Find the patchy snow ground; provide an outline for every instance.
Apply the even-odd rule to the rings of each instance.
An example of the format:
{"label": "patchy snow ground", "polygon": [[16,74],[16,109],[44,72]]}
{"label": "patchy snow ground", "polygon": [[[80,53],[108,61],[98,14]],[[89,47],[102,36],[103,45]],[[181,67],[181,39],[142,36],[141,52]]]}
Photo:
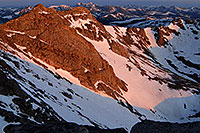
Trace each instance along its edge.
{"label": "patchy snow ground", "polygon": [[[41,101],[45,102],[55,110],[61,117],[67,121],[87,125],[92,125],[91,122],[92,121],[98,125],[103,128],[112,128],[123,127],[129,130],[131,129],[132,125],[139,121],[138,116],[132,113],[126,108],[119,104],[116,100],[109,98],[101,96],[84,88],[71,83],[64,79],[57,79],[53,74],[41,67],[31,63],[15,58],[11,57],[12,61],[9,61],[1,57],[0,59],[6,61],[6,63],[17,71],[17,74],[25,78],[26,80],[25,82],[21,80],[15,78],[25,92],[29,94],[33,98],[37,101],[41,103]],[[148,110],[140,109],[136,107],[136,109],[140,110],[146,113],[150,118],[157,119],[161,119],[149,111]],[[20,70],[11,62],[13,61],[19,62],[20,66]],[[6,97],[7,100],[1,100],[7,102],[8,101],[8,105],[12,103],[12,96],[10,100],[9,97]],[[31,86],[28,81],[29,81],[36,86],[34,89]],[[38,98],[35,94],[39,94],[43,96]],[[62,94],[66,93],[70,97],[65,97],[67,96]],[[14,78],[10,74],[10,78]],[[85,117],[80,116],[81,113]],[[37,92],[37,89],[42,90]],[[30,72],[26,72],[27,69]],[[38,93],[42,91],[43,93]]]}
{"label": "patchy snow ground", "polygon": [[[182,73],[180,72],[183,72],[187,74],[198,74],[196,75],[200,76],[200,70],[197,69],[193,67],[189,67],[186,65],[181,61],[176,58],[179,57],[184,57],[186,61],[187,60],[197,65],[200,65],[200,59],[198,55],[194,55],[197,54],[198,54],[200,50],[200,39],[195,39],[195,37],[199,37],[199,33],[196,35],[189,29],[192,28],[195,30],[197,30],[195,26],[191,25],[185,25],[186,29],[186,30],[179,29],[176,27],[172,25],[170,25],[170,28],[174,29],[180,32],[180,35],[178,36],[169,37],[169,44],[172,44],[165,47],[154,47],[150,48],[150,50],[154,55],[160,64],[164,65],[162,66],[164,67],[187,79],[195,81],[193,79]],[[178,71],[168,64],[167,60],[170,60],[178,69]]]}

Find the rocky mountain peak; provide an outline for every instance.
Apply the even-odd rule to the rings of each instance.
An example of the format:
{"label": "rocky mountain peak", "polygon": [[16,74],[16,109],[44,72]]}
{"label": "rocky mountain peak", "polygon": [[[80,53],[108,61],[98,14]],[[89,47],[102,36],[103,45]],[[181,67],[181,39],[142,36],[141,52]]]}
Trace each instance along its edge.
{"label": "rocky mountain peak", "polygon": [[75,14],[80,13],[84,13],[91,14],[89,10],[87,8],[83,7],[77,7],[75,8],[71,9],[73,10],[69,10]]}
{"label": "rocky mountain peak", "polygon": [[33,11],[40,10],[48,11],[47,10],[49,9],[47,8],[43,5],[41,4],[37,4],[33,9]]}
{"label": "rocky mountain peak", "polygon": [[[92,44],[82,37],[80,35],[77,30],[77,27],[81,20],[91,24],[87,25],[96,28],[102,28],[105,32],[105,27],[97,21],[86,8],[82,7],[77,7],[72,10],[63,12],[56,12],[55,10],[47,8],[40,4],[39,4],[31,11],[24,15],[0,26],[0,30],[2,30],[0,38],[2,42],[0,48],[13,53],[15,50],[15,54],[22,53],[30,59],[36,58],[52,66],[56,69],[61,69],[68,72],[73,76],[79,80],[82,85],[95,91],[104,91],[106,94],[115,98],[123,91],[127,91],[127,88],[125,82],[118,78],[114,73],[113,68],[109,64],[109,63],[102,58]],[[90,35],[95,36],[103,34],[101,29],[99,32],[91,32]],[[14,50],[9,49],[5,48],[5,43]],[[24,47],[23,50],[19,48]]]}

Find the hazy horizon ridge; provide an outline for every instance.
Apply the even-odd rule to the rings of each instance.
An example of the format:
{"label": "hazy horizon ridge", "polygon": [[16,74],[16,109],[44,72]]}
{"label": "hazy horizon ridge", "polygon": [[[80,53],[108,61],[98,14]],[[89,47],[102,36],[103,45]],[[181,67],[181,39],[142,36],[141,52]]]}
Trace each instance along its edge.
{"label": "hazy horizon ridge", "polygon": [[100,0],[102,1],[96,0],[82,0],[84,1],[76,0],[67,0],[69,1],[62,0],[58,1],[60,2],[53,0],[46,1],[42,0],[43,1],[35,0],[31,1],[19,0],[0,0],[0,7],[22,7],[29,6],[29,5],[33,6],[40,3],[46,6],[57,5],[63,5],[61,4],[72,6],[76,5],[76,4],[81,2],[83,3],[87,3],[92,2],[99,5],[114,5],[123,6],[128,5],[145,6],[175,6],[188,8],[189,7],[200,7],[200,1],[195,0],[193,1],[181,1],[163,0],[152,0],[154,1],[146,0],[139,1],[131,0],[124,1],[122,0]]}

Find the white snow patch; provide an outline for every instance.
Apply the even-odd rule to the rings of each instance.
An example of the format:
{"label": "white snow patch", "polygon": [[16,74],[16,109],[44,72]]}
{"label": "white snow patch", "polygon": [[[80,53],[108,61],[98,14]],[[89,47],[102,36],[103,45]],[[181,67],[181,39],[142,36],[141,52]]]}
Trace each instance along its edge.
{"label": "white snow patch", "polygon": [[64,18],[68,18],[68,17],[72,18],[72,16],[81,16],[87,15],[87,13],[80,13],[82,14],[78,13],[77,14],[73,14],[73,15],[72,14],[68,14],[64,16]]}
{"label": "white snow patch", "polygon": [[180,29],[179,26],[175,25],[172,23],[168,26],[171,30],[172,29],[176,31],[178,31]]}
{"label": "white snow patch", "polygon": [[8,121],[7,123],[1,115],[0,118],[0,128],[2,133],[4,133],[4,131],[3,130],[6,125],[8,125]]}
{"label": "white snow patch", "polygon": [[76,21],[72,20],[70,27],[77,27],[82,28],[83,25],[85,29],[86,28],[88,28],[84,25],[86,24],[90,24],[90,19],[84,20],[80,19]]}
{"label": "white snow patch", "polygon": [[106,29],[116,40],[117,36],[116,32],[113,26],[105,26]]}
{"label": "white snow patch", "polygon": [[4,31],[15,33],[24,35],[26,33],[24,32],[11,30],[6,30]]}
{"label": "white snow patch", "polygon": [[[182,98],[171,98],[167,99],[155,107],[156,110],[160,112],[165,116],[167,117],[170,122],[182,122],[179,120],[185,121],[183,122],[188,122],[192,119],[195,121],[199,121],[200,119],[200,118],[189,118],[186,119],[185,116],[191,116],[197,114],[200,109],[200,107],[198,103],[200,103],[200,96],[195,94],[191,96]],[[170,107],[168,106],[169,104],[170,106]]]}
{"label": "white snow patch", "polygon": [[26,47],[15,44],[17,48],[18,48],[23,51],[24,49],[25,51]]}
{"label": "white snow patch", "polygon": [[151,30],[151,28],[146,28],[145,31],[146,35],[148,38],[150,42],[152,47],[157,47],[157,42],[156,44],[155,38]]}
{"label": "white snow patch", "polygon": [[36,39],[36,36],[29,36],[30,38],[35,39]]}
{"label": "white snow patch", "polygon": [[19,15],[21,13],[19,11],[14,13],[15,15]]}
{"label": "white snow patch", "polygon": [[49,14],[49,13],[45,11],[41,11],[38,13],[43,14]]}
{"label": "white snow patch", "polygon": [[84,69],[84,73],[86,73],[90,71],[90,70],[84,67],[85,71]]}
{"label": "white snow patch", "polygon": [[4,16],[1,18],[8,19],[12,19],[12,16],[10,15],[6,16]]}
{"label": "white snow patch", "polygon": [[[56,72],[57,73],[62,77],[67,79],[73,83],[77,85],[82,86],[80,83],[81,82],[77,79],[79,78],[76,78],[73,76],[67,71],[60,69],[55,70],[54,68],[54,70],[50,69],[52,71],[55,73]],[[51,68],[53,67],[48,65],[48,69],[50,67]]]}

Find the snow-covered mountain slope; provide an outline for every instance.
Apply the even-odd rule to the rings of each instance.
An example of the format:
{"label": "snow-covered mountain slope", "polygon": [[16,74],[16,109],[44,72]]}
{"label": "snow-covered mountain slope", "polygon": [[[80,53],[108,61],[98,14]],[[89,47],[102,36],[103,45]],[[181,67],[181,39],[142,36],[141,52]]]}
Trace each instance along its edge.
{"label": "snow-covered mountain slope", "polygon": [[165,36],[165,37],[167,41],[165,46],[163,47],[154,47],[150,48],[150,50],[154,55],[158,62],[160,62],[163,66],[163,67],[167,68],[176,73],[184,77],[197,82],[198,83],[200,83],[200,72],[199,74],[200,68],[200,59],[199,55],[200,49],[199,30],[200,32],[199,26],[198,26],[194,24],[186,24],[184,21],[184,28],[180,28],[175,26],[176,25],[171,24],[170,27],[177,29],[178,33],[178,35],[170,35],[169,37]]}
{"label": "snow-covered mountain slope", "polygon": [[[22,16],[0,26],[0,49],[8,52],[28,62],[23,61],[17,58],[2,52],[1,60],[10,65],[11,70],[20,75],[20,78],[10,77],[15,79],[26,93],[38,102],[42,101],[52,109],[57,119],[61,118],[67,121],[75,122],[79,124],[95,125],[104,128],[110,128],[123,127],[130,130],[132,125],[143,119],[149,119],[162,121],[181,122],[196,121],[200,119],[197,114],[200,110],[199,82],[197,77],[191,79],[190,73],[199,75],[198,64],[198,42],[198,32],[198,25],[184,23],[179,19],[173,21],[169,25],[145,29],[141,28],[110,26],[105,26],[98,22],[86,8],[78,7],[68,11],[57,12],[51,8],[47,8],[41,5],[37,5],[33,10]],[[188,50],[188,45],[186,41],[181,46],[177,42],[181,41],[187,32],[191,35],[193,32],[196,36],[190,39],[195,42],[195,49]],[[182,60],[180,67],[187,65],[192,72],[185,72],[183,77],[183,71],[174,69],[173,64],[178,61]],[[169,47],[176,49],[171,56]],[[183,54],[176,57],[179,52]],[[188,62],[193,62],[193,64],[188,65]],[[73,83],[80,85],[81,87],[74,85]],[[188,26],[193,26],[195,27],[184,28]],[[53,74],[43,68],[50,70]],[[63,80],[62,77],[70,81]],[[35,66],[28,61],[36,64]],[[61,77],[54,75],[59,74]],[[9,56],[9,58],[3,55]]]}
{"label": "snow-covered mountain slope", "polygon": [[[138,116],[131,112],[116,101],[110,98],[106,98],[96,94],[82,87],[76,85],[65,79],[64,79],[41,67],[33,64],[29,62],[26,62],[16,57],[2,51],[0,52],[1,68],[1,115],[3,122],[1,122],[1,128],[9,123],[22,123],[28,121],[32,121],[38,123],[46,123],[49,121],[55,121],[64,120],[70,122],[74,122],[79,124],[88,125],[98,126],[102,128],[113,128],[122,127],[130,130],[131,126],[138,121]],[[150,116],[154,116],[150,111],[146,111]],[[5,113],[12,114],[11,118]],[[144,111],[146,110],[138,109],[140,110]]]}

